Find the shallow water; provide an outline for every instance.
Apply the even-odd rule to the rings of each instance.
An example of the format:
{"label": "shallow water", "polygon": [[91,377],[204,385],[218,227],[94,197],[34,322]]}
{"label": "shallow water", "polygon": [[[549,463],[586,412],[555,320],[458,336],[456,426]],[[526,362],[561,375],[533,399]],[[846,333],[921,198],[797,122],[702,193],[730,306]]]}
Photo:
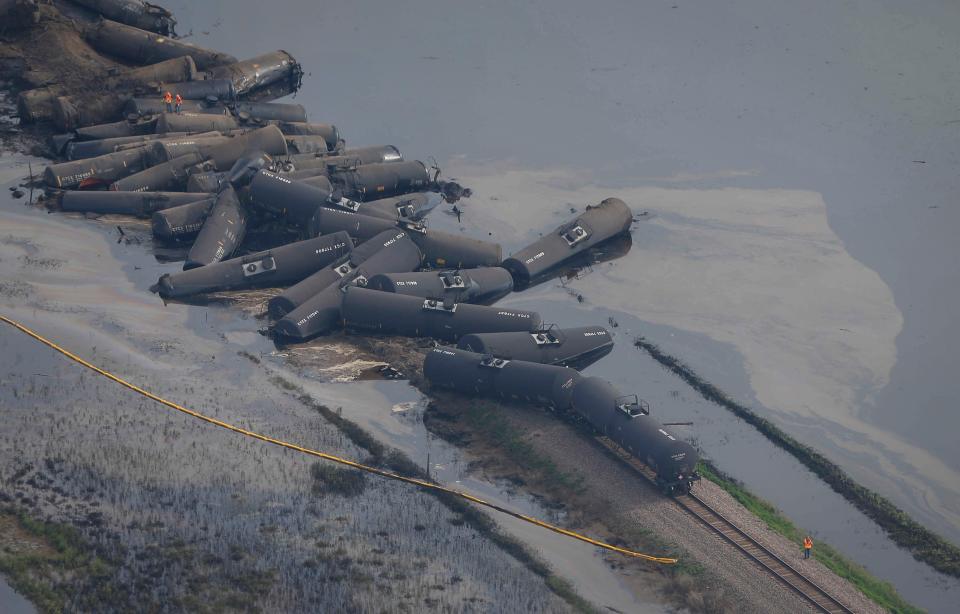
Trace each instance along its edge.
{"label": "shallow water", "polygon": [[34,614],[36,610],[31,603],[9,586],[4,578],[0,575],[0,612],[4,612],[4,614]]}
{"label": "shallow water", "polygon": [[[560,519],[528,497],[510,493],[506,486],[493,484],[466,473],[466,462],[458,450],[427,432],[421,419],[428,399],[406,383],[380,381],[333,385],[308,384],[306,388],[315,398],[331,407],[342,408],[345,415],[384,441],[388,442],[425,466],[429,457],[431,476],[439,482],[532,516],[562,523]],[[658,612],[667,610],[653,601],[650,595],[634,595],[610,569],[598,550],[590,545],[563,538],[541,529],[534,529],[519,520],[495,515],[497,522],[510,534],[528,544],[561,575],[571,580],[578,593],[595,605],[615,611],[633,611]],[[383,410],[392,404],[391,412]]]}

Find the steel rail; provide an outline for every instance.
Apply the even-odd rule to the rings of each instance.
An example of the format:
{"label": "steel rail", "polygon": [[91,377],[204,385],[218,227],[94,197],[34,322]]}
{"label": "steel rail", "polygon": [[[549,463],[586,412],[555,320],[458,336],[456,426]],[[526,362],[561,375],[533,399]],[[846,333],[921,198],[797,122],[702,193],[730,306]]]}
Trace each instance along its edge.
{"label": "steel rail", "polygon": [[[723,540],[736,548],[749,559],[755,562],[768,573],[778,579],[790,589],[805,599],[821,612],[833,614],[853,614],[852,610],[804,575],[727,518],[711,507],[693,492],[687,494],[673,497],[672,500],[682,509],[699,520]],[[656,485],[656,474],[640,461],[609,439],[601,436],[596,439],[619,459],[629,466],[651,483]]]}

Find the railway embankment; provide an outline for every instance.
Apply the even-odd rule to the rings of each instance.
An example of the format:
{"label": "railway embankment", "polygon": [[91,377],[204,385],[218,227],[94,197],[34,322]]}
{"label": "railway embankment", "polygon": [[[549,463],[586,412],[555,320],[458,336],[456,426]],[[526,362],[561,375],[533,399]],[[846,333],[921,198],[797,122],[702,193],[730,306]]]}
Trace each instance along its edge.
{"label": "railway embankment", "polygon": [[771,421],[733,399],[717,387],[703,378],[679,358],[670,355],[643,337],[639,337],[633,342],[636,347],[648,353],[652,358],[679,377],[705,398],[729,411],[753,427],[773,443],[796,458],[822,480],[880,526],[897,545],[910,552],[914,557],[944,574],[960,578],[960,548],[918,523],[886,498],[858,483],[841,468],[815,449],[798,441]]}

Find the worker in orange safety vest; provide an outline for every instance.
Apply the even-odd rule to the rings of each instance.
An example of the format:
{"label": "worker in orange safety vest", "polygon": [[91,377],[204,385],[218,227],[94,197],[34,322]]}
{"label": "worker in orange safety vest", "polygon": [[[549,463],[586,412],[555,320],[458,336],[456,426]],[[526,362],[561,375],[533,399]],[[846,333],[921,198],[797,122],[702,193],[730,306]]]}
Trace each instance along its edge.
{"label": "worker in orange safety vest", "polygon": [[180,115],[183,100],[182,96],[178,93],[177,92],[176,99],[176,113]]}
{"label": "worker in orange safety vest", "polygon": [[166,106],[166,110],[169,114],[173,112],[173,97],[171,92],[167,91],[163,97]]}
{"label": "worker in orange safety vest", "polygon": [[804,559],[809,559],[810,557],[813,546],[813,542],[810,536],[805,536],[803,540],[804,555]]}

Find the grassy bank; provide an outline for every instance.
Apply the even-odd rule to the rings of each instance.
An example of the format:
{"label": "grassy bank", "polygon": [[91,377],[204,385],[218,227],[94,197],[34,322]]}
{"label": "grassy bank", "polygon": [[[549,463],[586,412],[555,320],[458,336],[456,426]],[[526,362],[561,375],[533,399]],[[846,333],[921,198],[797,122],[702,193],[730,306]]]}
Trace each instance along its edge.
{"label": "grassy bank", "polygon": [[[865,595],[879,605],[892,612],[916,614],[923,612],[903,600],[892,585],[876,578],[861,566],[847,559],[827,543],[819,541],[813,551],[813,557],[836,574],[852,583]],[[759,518],[771,529],[798,544],[802,542],[804,533],[770,503],[754,495],[745,489],[743,485],[706,462],[701,462],[700,469],[701,475],[720,486],[742,505]]]}
{"label": "grassy bank", "polygon": [[857,483],[838,466],[819,452],[793,438],[770,421],[735,401],[715,386],[699,376],[687,365],[680,360],[663,352],[659,347],[640,336],[635,341],[635,346],[649,353],[652,357],[695,389],[705,398],[727,409],[752,426],[776,445],[795,457],[831,487],[879,525],[897,545],[909,551],[916,559],[926,563],[940,572],[960,578],[960,548],[916,522],[885,497]]}

